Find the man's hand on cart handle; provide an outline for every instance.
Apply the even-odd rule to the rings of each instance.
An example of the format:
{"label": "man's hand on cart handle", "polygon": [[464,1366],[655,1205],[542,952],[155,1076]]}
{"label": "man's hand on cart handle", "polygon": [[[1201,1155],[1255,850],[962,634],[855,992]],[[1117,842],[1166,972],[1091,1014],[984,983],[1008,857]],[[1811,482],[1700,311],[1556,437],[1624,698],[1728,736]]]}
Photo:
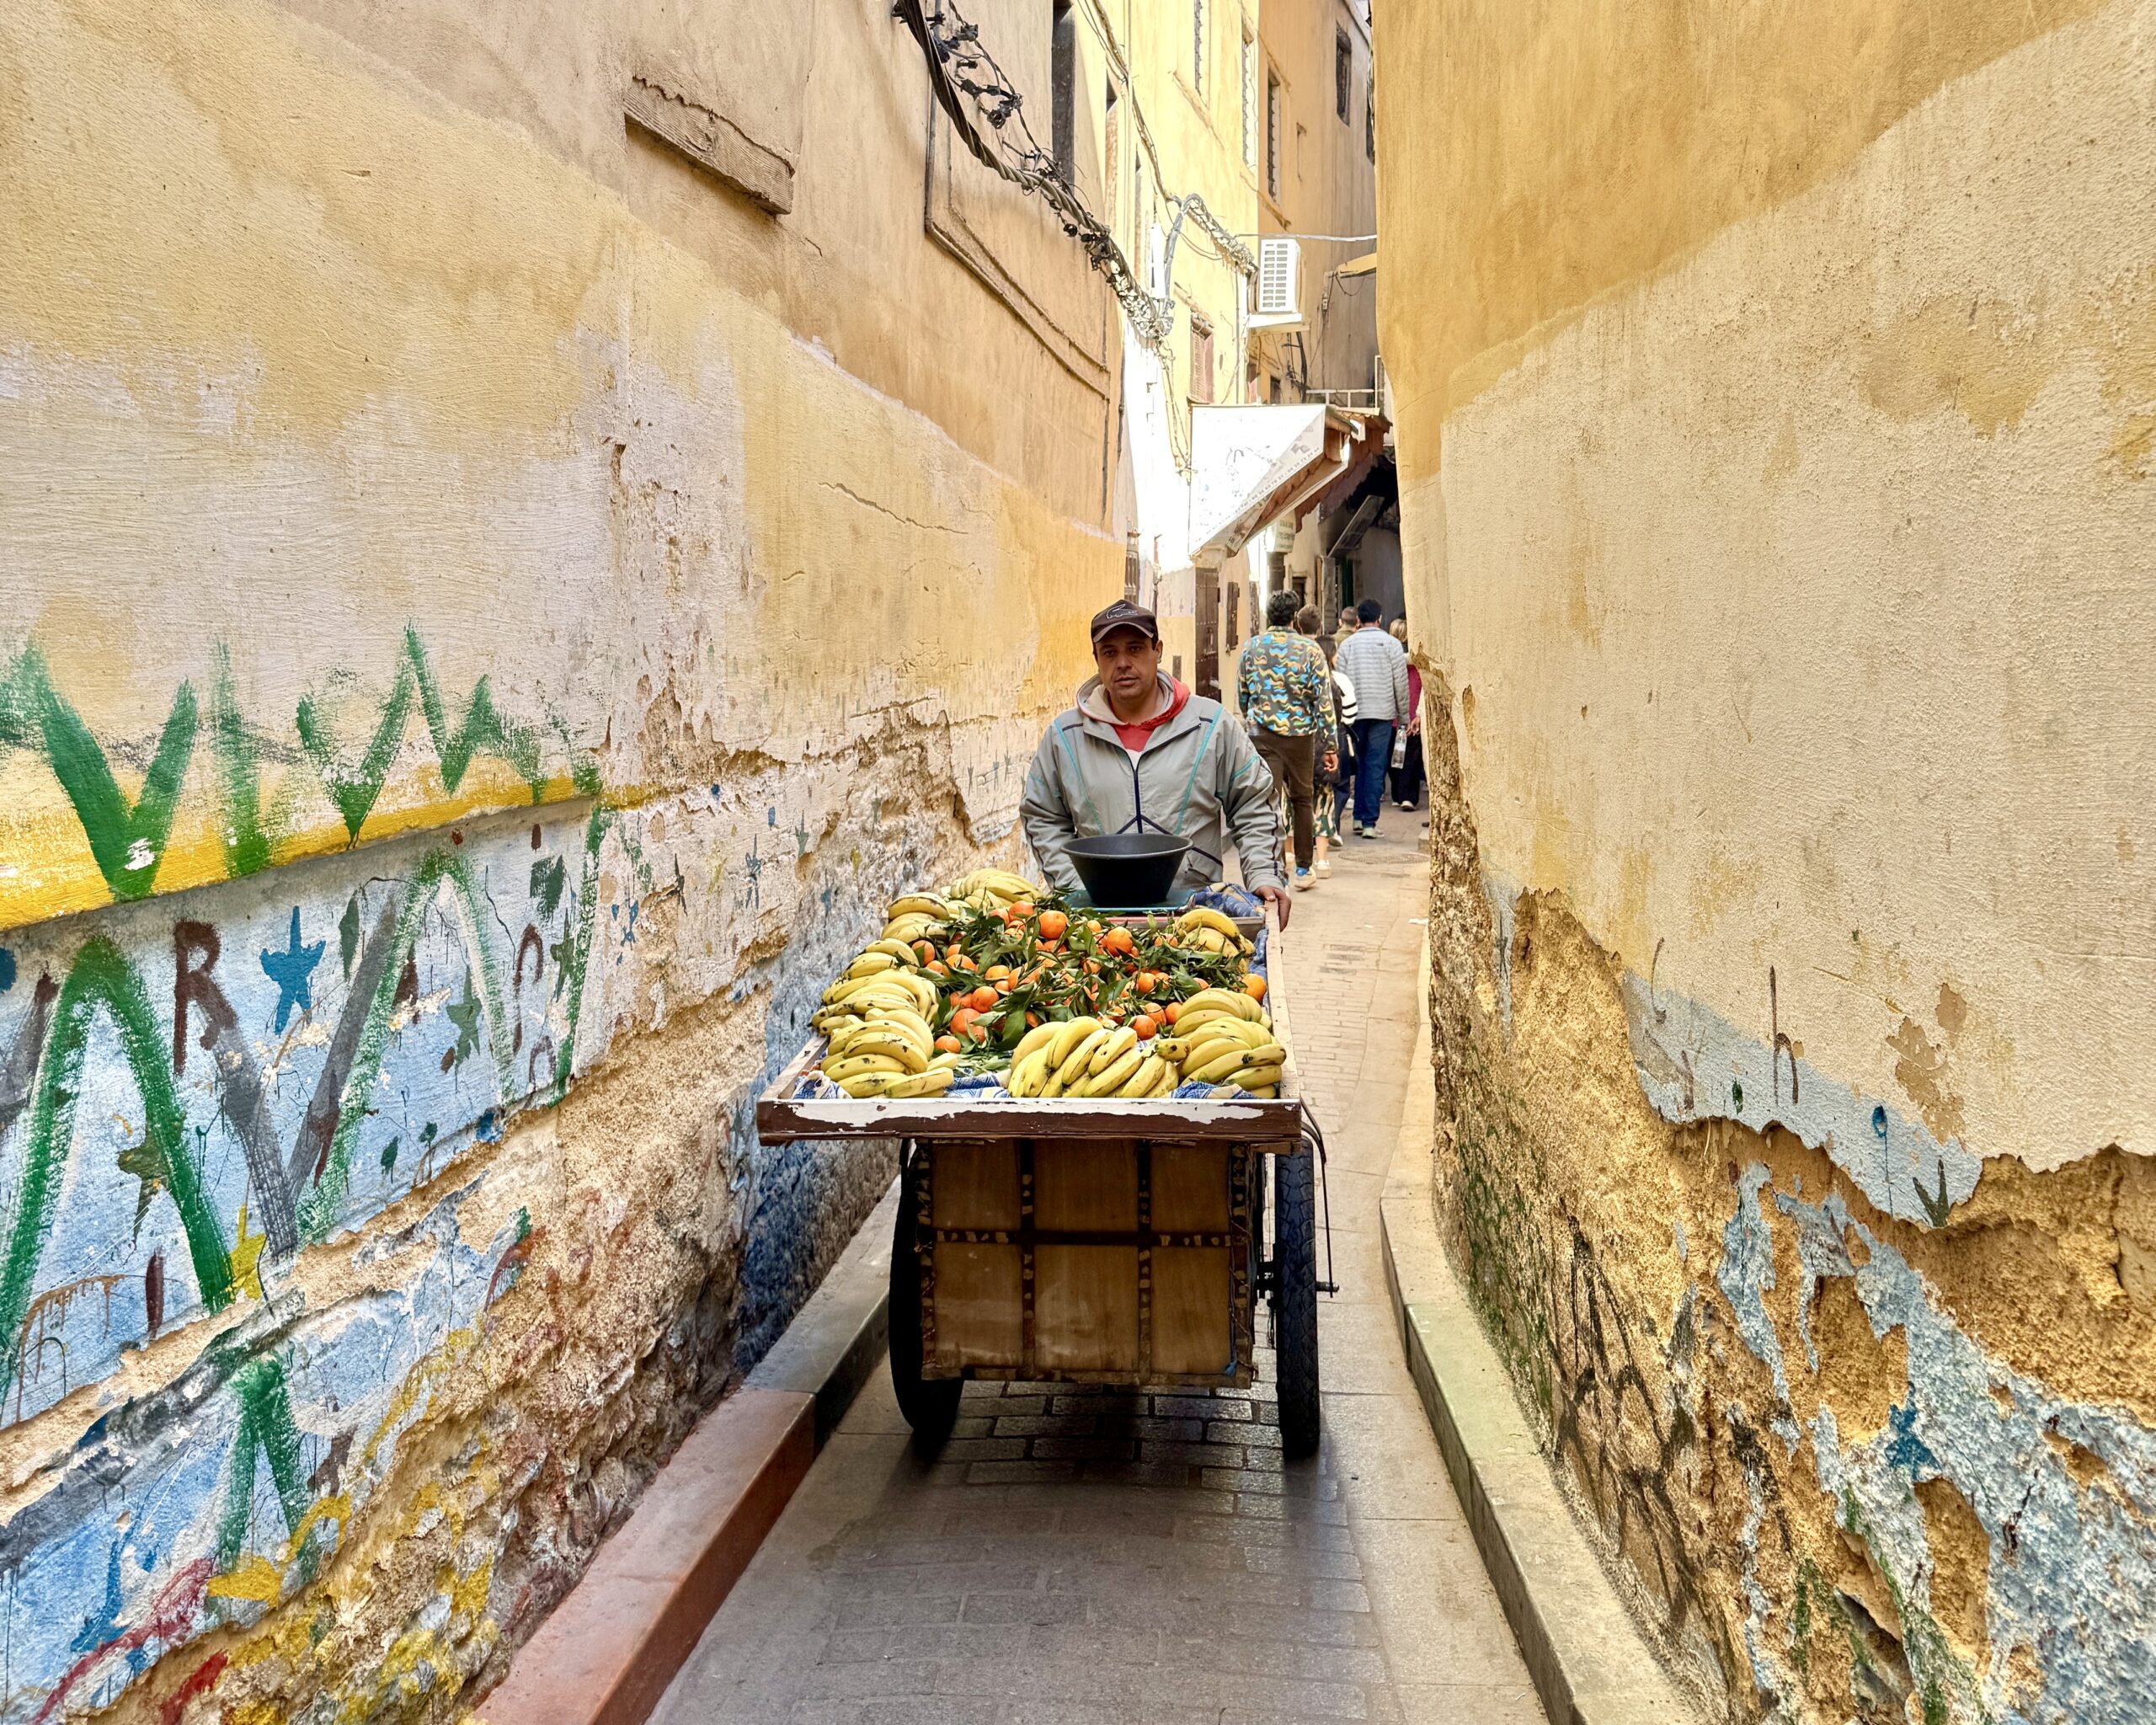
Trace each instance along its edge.
{"label": "man's hand on cart handle", "polygon": [[1262,886],[1256,889],[1257,897],[1271,904],[1276,912],[1278,926],[1284,931],[1289,921],[1291,905],[1289,895],[1280,887]]}

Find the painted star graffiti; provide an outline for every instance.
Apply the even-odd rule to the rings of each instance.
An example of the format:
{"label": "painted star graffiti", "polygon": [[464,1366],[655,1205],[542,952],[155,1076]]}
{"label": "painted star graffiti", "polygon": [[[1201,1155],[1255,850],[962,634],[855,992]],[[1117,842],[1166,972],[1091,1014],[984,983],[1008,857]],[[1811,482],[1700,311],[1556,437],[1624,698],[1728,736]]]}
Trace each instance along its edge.
{"label": "painted star graffiti", "polygon": [[290,1012],[296,1007],[303,1013],[312,1010],[312,977],[326,949],[326,942],[318,941],[310,945],[302,945],[300,909],[296,905],[291,911],[288,946],[284,951],[264,950],[259,954],[262,969],[278,987],[279,994],[273,1024],[278,1033],[284,1031]]}

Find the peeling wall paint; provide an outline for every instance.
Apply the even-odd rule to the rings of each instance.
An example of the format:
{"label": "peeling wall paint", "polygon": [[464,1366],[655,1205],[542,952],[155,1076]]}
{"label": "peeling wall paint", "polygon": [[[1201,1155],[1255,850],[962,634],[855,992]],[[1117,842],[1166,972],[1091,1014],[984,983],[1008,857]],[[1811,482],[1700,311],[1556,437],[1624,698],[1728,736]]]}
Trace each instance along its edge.
{"label": "peeling wall paint", "polygon": [[2145,0],[2029,6],[1809,3],[1768,11],[1570,0],[1557,8],[1397,10],[1378,19],[1384,350],[1396,402],[1410,624],[1425,671],[1433,802],[1433,1017],[1440,1209],[1465,1281],[1644,1623],[1713,1712],[1736,1720],[2123,1724],[2156,1715],[2148,1571],[2156,1561],[2156,1165],[2150,1162],[2150,704],[2143,665],[2156,650],[2156,498],[2138,456],[2153,391],[2156,9]]}
{"label": "peeling wall paint", "polygon": [[[745,13],[424,3],[399,9],[30,0],[0,19],[0,1720],[245,1724],[456,1717],[570,1584],[689,1425],[771,1345],[890,1178],[891,1146],[761,1146],[753,1098],[799,1046],[822,987],[899,891],[1017,852],[1017,798],[1036,735],[1086,670],[1084,619],[1119,586],[1121,547],[1104,530],[1111,407],[922,232],[921,77],[876,7],[809,8],[769,77]],[[613,67],[658,63],[707,109],[792,140],[793,202],[782,223],[624,124]],[[1102,289],[1052,218],[993,190],[974,212],[1016,288],[1109,322]]]}

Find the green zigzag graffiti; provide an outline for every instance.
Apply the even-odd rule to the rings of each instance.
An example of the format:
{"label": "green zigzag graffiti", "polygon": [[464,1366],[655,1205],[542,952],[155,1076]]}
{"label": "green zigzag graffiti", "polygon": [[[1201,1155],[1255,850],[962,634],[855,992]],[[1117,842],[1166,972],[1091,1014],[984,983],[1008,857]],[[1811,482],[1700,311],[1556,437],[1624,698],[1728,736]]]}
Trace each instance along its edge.
{"label": "green zigzag graffiti", "polygon": [[[104,750],[69,700],[54,687],[43,654],[33,645],[24,649],[0,682],[0,746],[42,752],[72,807],[109,890],[118,902],[141,900],[152,893],[203,718],[193,686],[179,684],[139,796],[131,802],[120,788]],[[415,700],[434,745],[445,788],[456,792],[474,759],[484,754],[504,761],[523,778],[535,804],[543,796],[547,782],[539,730],[506,720],[495,705],[488,677],[482,675],[455,724],[415,628],[408,626],[392,689],[357,761],[349,758],[312,694],[301,700],[295,719],[302,746],[354,840],[381,795]],[[260,809],[258,750],[238,708],[227,652],[221,648],[206,728],[216,761],[227,875],[234,879],[259,872],[274,862],[273,844]],[[580,793],[597,794],[596,772],[579,758],[570,770]]]}
{"label": "green zigzag graffiti", "polygon": [[356,836],[382,789],[389,766],[401,743],[409,708],[415,693],[435,750],[444,784],[453,793],[476,755],[483,752],[504,760],[524,777],[535,804],[543,793],[545,782],[537,732],[504,722],[493,702],[489,679],[483,675],[475,685],[461,724],[453,730],[417,631],[408,625],[392,691],[382,707],[372,736],[357,765],[348,762],[329,733],[312,696],[302,698],[296,718],[301,740],[352,836]]}
{"label": "green zigzag graffiti", "polygon": [[198,720],[196,695],[186,681],[179,685],[140,796],[131,804],[113,776],[104,752],[71,703],[53,689],[41,654],[34,647],[24,651],[0,688],[0,745],[41,750],[75,809],[95,860],[115,900],[141,899],[151,893],[195,743]]}

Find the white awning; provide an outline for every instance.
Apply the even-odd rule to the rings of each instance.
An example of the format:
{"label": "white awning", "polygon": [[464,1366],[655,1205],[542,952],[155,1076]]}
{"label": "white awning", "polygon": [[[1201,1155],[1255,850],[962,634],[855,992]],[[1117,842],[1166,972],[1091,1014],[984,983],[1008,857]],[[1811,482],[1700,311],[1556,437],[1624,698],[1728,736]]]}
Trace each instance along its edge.
{"label": "white awning", "polygon": [[1369,462],[1382,446],[1383,422],[1374,418],[1344,414],[1318,403],[1287,405],[1196,405],[1192,414],[1190,538],[1197,560],[1224,560],[1241,551],[1251,537],[1280,516],[1305,509],[1348,473]]}

